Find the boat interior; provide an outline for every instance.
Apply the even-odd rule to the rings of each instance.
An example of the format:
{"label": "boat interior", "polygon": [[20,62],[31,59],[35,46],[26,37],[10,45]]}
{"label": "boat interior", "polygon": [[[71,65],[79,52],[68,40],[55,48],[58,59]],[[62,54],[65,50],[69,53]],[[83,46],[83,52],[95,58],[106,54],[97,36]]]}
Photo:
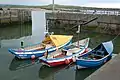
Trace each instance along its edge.
{"label": "boat interior", "polygon": [[78,58],[87,59],[94,60],[103,58],[104,57],[107,55],[108,55],[108,54],[105,48],[103,48],[105,47],[101,45],[99,46],[90,52],[85,56],[84,57],[80,57]]}
{"label": "boat interior", "polygon": [[71,55],[78,52],[79,50],[80,52],[80,48],[73,46],[75,47],[67,50],[63,49],[60,49],[50,54],[48,54],[48,58],[60,58]]}
{"label": "boat interior", "polygon": [[47,42],[43,42],[40,44],[35,45],[23,48],[25,50],[42,50],[46,48],[49,48],[55,46],[51,41],[45,41]]}

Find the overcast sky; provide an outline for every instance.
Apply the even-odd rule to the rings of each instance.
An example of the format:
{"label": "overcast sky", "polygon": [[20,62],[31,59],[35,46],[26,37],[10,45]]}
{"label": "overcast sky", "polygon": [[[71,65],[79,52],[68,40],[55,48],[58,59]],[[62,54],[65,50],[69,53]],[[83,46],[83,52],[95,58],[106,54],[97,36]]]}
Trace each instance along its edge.
{"label": "overcast sky", "polygon": [[[120,8],[120,0],[54,0],[55,2],[55,4],[72,5],[83,6],[98,7],[113,8]],[[52,0],[0,0],[0,4],[14,4],[29,5],[41,5],[48,4],[52,4]]]}

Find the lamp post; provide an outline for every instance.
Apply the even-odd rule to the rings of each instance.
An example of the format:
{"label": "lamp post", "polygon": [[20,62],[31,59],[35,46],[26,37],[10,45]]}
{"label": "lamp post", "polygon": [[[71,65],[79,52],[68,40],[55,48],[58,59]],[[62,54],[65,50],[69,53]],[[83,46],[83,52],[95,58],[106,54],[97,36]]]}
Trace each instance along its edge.
{"label": "lamp post", "polygon": [[52,12],[54,12],[54,6],[55,8],[54,1],[54,0],[52,0]]}

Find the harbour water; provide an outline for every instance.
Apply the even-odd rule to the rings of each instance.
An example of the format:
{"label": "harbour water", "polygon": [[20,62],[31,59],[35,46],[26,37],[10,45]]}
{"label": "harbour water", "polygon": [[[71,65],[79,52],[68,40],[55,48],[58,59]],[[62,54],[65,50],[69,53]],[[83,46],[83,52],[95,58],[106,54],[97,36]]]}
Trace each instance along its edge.
{"label": "harbour water", "polygon": [[[28,46],[34,44],[39,43],[42,41],[44,34],[45,28],[42,27],[44,26],[36,27],[32,28],[32,26],[29,22],[28,24],[17,25],[13,25],[2,27],[0,25],[0,76],[1,80],[83,80],[96,70],[97,69],[91,69],[75,70],[75,66],[74,65],[66,66],[61,66],[53,68],[49,68],[45,66],[44,66],[36,60],[19,60],[15,58],[12,54],[8,52],[8,48],[16,48],[20,47],[20,42],[23,41],[24,41],[24,46]],[[81,32],[79,36],[79,39],[84,39],[82,38],[90,37],[91,39],[90,43],[90,47],[92,48],[96,46],[100,43],[104,41],[112,40],[115,36],[108,35],[106,34],[102,34],[90,32]],[[77,41],[78,40],[78,36],[77,33],[71,30],[72,31],[66,31],[63,29],[50,29],[48,30],[54,32],[54,34],[67,34],[74,35],[73,40],[73,41]],[[120,52],[119,48],[120,44],[119,39],[120,41],[120,37],[119,37],[113,41],[115,47],[114,52],[115,53],[116,53]]]}

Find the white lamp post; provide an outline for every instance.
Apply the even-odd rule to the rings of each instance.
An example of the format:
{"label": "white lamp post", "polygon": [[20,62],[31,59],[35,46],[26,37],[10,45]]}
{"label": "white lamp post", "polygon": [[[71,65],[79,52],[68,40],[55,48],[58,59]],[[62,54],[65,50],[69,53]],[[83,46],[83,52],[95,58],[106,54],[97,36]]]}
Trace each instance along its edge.
{"label": "white lamp post", "polygon": [[52,0],[52,10],[54,13],[54,0]]}

